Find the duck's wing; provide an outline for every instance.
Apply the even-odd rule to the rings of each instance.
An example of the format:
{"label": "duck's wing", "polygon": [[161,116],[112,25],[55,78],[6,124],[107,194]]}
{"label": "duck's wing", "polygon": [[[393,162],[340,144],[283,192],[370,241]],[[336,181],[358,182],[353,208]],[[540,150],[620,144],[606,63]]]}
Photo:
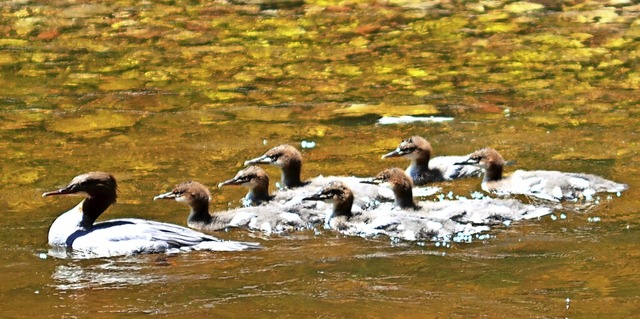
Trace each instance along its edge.
{"label": "duck's wing", "polygon": [[585,200],[591,200],[596,192],[608,192],[612,193],[621,192],[629,187],[625,184],[617,183],[595,175],[580,173],[569,173],[557,171],[522,171],[520,170],[513,173],[510,177],[512,181],[513,187],[521,187],[519,193],[553,201],[582,199]]}
{"label": "duck's wing", "polygon": [[225,241],[213,236],[189,229],[178,225],[148,220],[134,219],[125,219],[130,221],[132,220],[138,223],[144,229],[140,231],[150,235],[152,241],[167,244],[169,249],[178,249],[182,251],[195,250],[224,251],[236,251],[257,249],[261,247],[259,244],[251,242]]}
{"label": "duck's wing", "polygon": [[494,193],[503,195],[518,194],[526,195],[553,202],[557,202],[563,198],[563,193],[562,188],[564,188],[566,183],[564,177],[559,179],[548,171],[531,171],[517,170],[509,176],[497,182],[497,188]]}
{"label": "duck's wing", "polygon": [[469,158],[466,156],[440,156],[430,159],[429,164],[429,169],[440,171],[443,179],[446,180],[451,180],[481,176],[483,172],[481,168],[471,165],[456,165],[455,163],[465,162]]}
{"label": "duck's wing", "polygon": [[71,249],[88,252],[94,255],[102,257],[143,253],[150,253],[192,250],[208,250],[223,251],[253,249],[259,247],[254,243],[243,243],[231,241],[223,241],[215,237],[177,225],[154,221],[139,219],[118,219],[95,224],[89,231],[80,231],[69,237]]}
{"label": "duck's wing", "polygon": [[[217,225],[216,228],[210,230],[218,230],[230,227],[248,229],[262,232],[266,234],[279,233],[300,229],[309,228],[321,222],[326,214],[327,205],[322,202],[301,201],[304,196],[301,194],[292,198],[285,197],[283,201],[273,201],[256,206],[236,208],[221,212],[217,212],[213,214],[213,224]],[[209,229],[206,225],[203,229]]]}
{"label": "duck's wing", "polygon": [[577,173],[565,173],[568,177],[568,181],[572,188],[583,190],[588,189],[592,189],[596,192],[606,192],[613,193],[625,191],[629,188],[627,184],[618,183],[593,174]]}

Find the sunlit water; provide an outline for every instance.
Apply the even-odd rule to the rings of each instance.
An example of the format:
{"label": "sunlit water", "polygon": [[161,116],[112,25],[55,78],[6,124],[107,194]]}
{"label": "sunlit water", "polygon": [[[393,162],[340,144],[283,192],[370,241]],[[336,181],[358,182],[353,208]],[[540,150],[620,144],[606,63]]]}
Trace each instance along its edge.
{"label": "sunlit water", "polygon": [[[335,2],[148,2],[14,1],[0,3],[0,146],[2,150],[0,184],[2,284],[0,302],[2,317],[105,317],[142,315],[281,318],[285,317],[356,318],[520,318],[524,317],[627,318],[637,314],[640,274],[638,243],[638,115],[640,7],[631,1],[508,3],[504,1],[454,2],[447,1]],[[102,218],[137,217],[186,224],[187,208],[177,203],[156,203],[151,198],[190,178],[211,186],[215,211],[238,206],[243,188],[216,189],[212,186],[233,176],[245,161],[280,143],[316,146],[304,150],[303,176],[344,175],[372,176],[387,166],[407,166],[407,161],[378,159],[412,133],[428,137],[438,155],[463,154],[490,145],[518,164],[507,169],[541,169],[590,172],[631,186],[621,197],[602,195],[600,205],[582,211],[560,210],[550,216],[495,228],[487,236],[469,243],[404,243],[384,238],[352,238],[325,229],[270,236],[239,230],[215,234],[222,238],[260,242],[266,248],[252,252],[137,256],[94,260],[55,259],[47,255],[46,231],[57,215],[76,204],[79,198],[41,198],[40,193],[66,184],[73,176],[91,170],[111,171],[121,184],[118,202]],[[381,117],[405,115],[449,117],[452,121],[380,125]],[[479,179],[436,185],[463,197],[479,190]],[[279,179],[279,170],[267,167],[273,182]]]}

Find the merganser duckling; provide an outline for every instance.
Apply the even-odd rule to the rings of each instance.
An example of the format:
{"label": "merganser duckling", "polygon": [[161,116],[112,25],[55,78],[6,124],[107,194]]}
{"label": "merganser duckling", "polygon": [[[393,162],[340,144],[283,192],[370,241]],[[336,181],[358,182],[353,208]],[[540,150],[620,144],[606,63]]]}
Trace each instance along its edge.
{"label": "merganser duckling", "polygon": [[472,165],[482,168],[485,172],[481,186],[484,191],[500,195],[519,194],[531,196],[551,201],[589,199],[597,192],[605,192],[614,193],[621,192],[627,189],[627,185],[614,182],[592,174],[576,173],[568,173],[556,171],[545,171],[541,170],[533,171],[518,170],[509,176],[503,177],[503,167],[505,162],[501,155],[495,150],[487,147],[470,154],[467,159],[457,164],[464,165]]}
{"label": "merganser duckling", "polygon": [[461,156],[443,156],[431,158],[433,150],[429,142],[425,139],[419,136],[413,136],[408,139],[401,142],[399,146],[394,150],[382,156],[383,159],[394,157],[404,157],[411,160],[411,164],[406,170],[406,174],[412,178],[414,184],[418,186],[433,182],[447,181],[464,178],[477,177],[483,173],[481,169],[470,166],[457,165],[455,163],[463,161],[467,157]]}
{"label": "merganser duckling", "polygon": [[242,201],[244,206],[255,206],[267,202],[273,198],[273,196],[269,195],[269,176],[263,169],[257,166],[250,166],[238,172],[235,177],[226,181],[219,183],[217,187],[221,188],[226,185],[241,185],[247,187],[249,191]]}
{"label": "merganser duckling", "polygon": [[343,224],[353,217],[352,208],[354,201],[354,195],[350,188],[340,181],[331,181],[324,186],[317,192],[301,199],[305,201],[318,201],[331,202],[333,205],[332,213],[326,215],[325,225],[329,227],[331,219],[339,219]]}
{"label": "merganser duckling", "polygon": [[[190,206],[190,212],[187,222],[188,226],[195,229],[207,231],[216,231],[231,228],[247,228],[253,230],[258,230],[268,234],[275,232],[279,233],[294,230],[308,228],[317,223],[321,218],[313,216],[313,209],[307,210],[303,207],[298,207],[294,205],[280,205],[276,203],[263,202],[261,206],[248,206],[210,214],[209,210],[210,192],[206,187],[198,182],[188,181],[178,185],[171,191],[154,197],[154,200],[165,199],[172,199]],[[265,183],[263,178],[260,183]]]}
{"label": "merganser duckling", "polygon": [[361,183],[365,183],[385,186],[393,191],[395,200],[394,205],[401,208],[417,208],[413,200],[413,193],[412,191],[413,185],[412,181],[403,170],[396,167],[392,167],[384,170],[371,179],[361,181]]}
{"label": "merganser duckling", "polygon": [[271,164],[280,167],[282,173],[281,180],[284,188],[294,188],[304,186],[308,184],[308,182],[303,182],[300,178],[302,166],[302,154],[294,147],[287,144],[283,144],[269,149],[266,153],[261,156],[244,162],[244,166],[258,164]]}
{"label": "merganser duckling", "polygon": [[385,201],[392,200],[393,196],[388,190],[370,185],[360,184],[362,178],[347,176],[319,176],[307,181],[302,181],[300,176],[302,165],[302,154],[294,147],[288,144],[284,144],[272,148],[263,155],[259,157],[244,162],[245,165],[261,164],[271,164],[280,167],[282,172],[282,182],[285,187],[277,191],[274,195],[273,201],[282,203],[292,201],[296,203],[300,203],[303,197],[329,182],[335,180],[339,180],[343,182],[357,194],[355,205],[362,208],[369,207],[380,201]]}
{"label": "merganser duckling", "polygon": [[512,220],[529,219],[543,216],[551,212],[550,208],[525,205],[515,200],[493,199],[426,202],[415,203],[410,195],[411,180],[401,169],[392,169],[384,171],[368,182],[387,184],[394,189],[394,193],[400,198],[396,202],[397,206],[386,203],[372,210],[366,211],[352,212],[353,194],[347,186],[340,182],[331,182],[326,185],[318,192],[304,199],[328,201],[333,202],[333,211],[326,216],[325,225],[349,235],[368,236],[383,234],[393,238],[399,238],[410,241],[425,240],[450,239],[459,234],[470,235],[489,230],[489,225],[497,224]]}
{"label": "merganser duckling", "polygon": [[42,193],[43,197],[58,195],[78,195],[86,197],[77,206],[59,216],[51,225],[48,235],[48,241],[51,246],[72,249],[76,256],[86,258],[95,258],[144,253],[174,252],[195,250],[234,251],[259,248],[258,243],[248,243],[222,240],[178,225],[148,220],[128,218],[95,223],[96,219],[112,204],[116,202],[117,182],[111,174],[102,172],[91,172],[74,177],[68,186],[58,190]]}

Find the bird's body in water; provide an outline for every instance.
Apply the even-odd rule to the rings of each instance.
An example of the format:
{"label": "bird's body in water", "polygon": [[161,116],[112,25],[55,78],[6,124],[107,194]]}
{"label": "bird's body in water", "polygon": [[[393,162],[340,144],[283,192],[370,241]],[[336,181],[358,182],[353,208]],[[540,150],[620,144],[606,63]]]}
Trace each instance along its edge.
{"label": "bird's body in water", "polygon": [[[313,205],[304,205],[304,203],[281,202],[276,199],[262,202],[258,205],[252,205],[216,212],[209,212],[210,191],[203,185],[192,180],[178,185],[171,191],[154,197],[154,200],[168,199],[183,203],[190,207],[190,212],[187,221],[188,227],[204,231],[218,231],[233,228],[243,228],[262,232],[266,234],[277,233],[282,233],[311,228],[320,223],[324,218],[319,216],[322,212]],[[261,184],[265,181],[261,179]]]}
{"label": "bird's body in water", "polygon": [[458,164],[475,166],[483,169],[485,173],[481,186],[484,191],[499,195],[512,195],[521,194],[555,202],[562,200],[587,200],[592,199],[595,193],[602,192],[617,193],[628,189],[627,185],[614,182],[592,174],[537,170],[533,171],[518,170],[508,176],[503,176],[504,159],[497,151],[491,148],[483,148],[471,154]]}
{"label": "bird's body in water", "polygon": [[71,251],[72,257],[83,258],[94,258],[145,253],[174,252],[196,250],[233,251],[259,248],[257,244],[221,240],[212,236],[205,234],[177,225],[149,220],[130,218],[116,219],[95,223],[96,219],[112,204],[116,201],[117,184],[115,179],[111,174],[102,172],[89,172],[75,177],[68,186],[58,190],[44,193],[43,197],[59,195],[77,195],[85,197],[80,204],[59,216],[52,224],[49,230],[48,241],[58,256],[59,248]]}

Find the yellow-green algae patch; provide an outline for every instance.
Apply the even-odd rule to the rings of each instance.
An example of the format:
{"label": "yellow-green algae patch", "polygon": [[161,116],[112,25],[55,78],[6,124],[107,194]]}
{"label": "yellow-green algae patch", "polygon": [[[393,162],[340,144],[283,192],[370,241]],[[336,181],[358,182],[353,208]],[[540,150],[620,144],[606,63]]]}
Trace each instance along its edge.
{"label": "yellow-green algae patch", "polygon": [[94,113],[75,115],[67,115],[63,117],[50,120],[46,125],[47,130],[64,133],[80,133],[90,131],[105,130],[130,127],[136,124],[140,117],[139,115],[122,113],[117,113],[106,111],[97,111]]}

